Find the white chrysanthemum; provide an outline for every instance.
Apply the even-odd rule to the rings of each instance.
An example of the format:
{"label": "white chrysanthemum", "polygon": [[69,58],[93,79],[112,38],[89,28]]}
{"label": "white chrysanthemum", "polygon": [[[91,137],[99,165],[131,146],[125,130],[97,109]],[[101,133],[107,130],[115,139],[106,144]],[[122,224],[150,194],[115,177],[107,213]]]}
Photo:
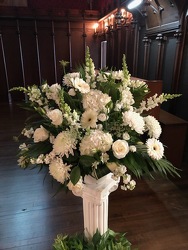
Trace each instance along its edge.
{"label": "white chrysanthemum", "polygon": [[151,138],[146,141],[147,151],[148,155],[152,158],[156,160],[160,160],[163,157],[164,153],[164,148],[162,143],[158,140],[154,138]]}
{"label": "white chrysanthemum", "polygon": [[50,99],[54,100],[58,105],[59,103],[59,93],[61,89],[61,86],[57,83],[52,85],[51,85],[47,91],[46,94],[47,98]]}
{"label": "white chrysanthemum", "polygon": [[49,110],[47,113],[47,117],[51,120],[53,125],[58,126],[62,124],[63,120],[63,116],[62,112],[58,109],[53,109],[55,110]]}
{"label": "white chrysanthemum", "polygon": [[90,91],[90,87],[88,83],[87,83],[82,79],[78,77],[74,78],[71,78],[71,80],[75,89],[77,89],[82,93],[88,93]]}
{"label": "white chrysanthemum", "polygon": [[145,123],[146,127],[146,131],[148,131],[148,135],[151,137],[153,137],[157,139],[158,139],[161,134],[162,130],[160,124],[156,119],[155,117],[148,115],[148,116],[144,118]]}
{"label": "white chrysanthemum", "polygon": [[34,132],[33,136],[35,144],[37,142],[38,142],[47,140],[49,136],[49,132],[41,125],[39,129],[38,127]]}
{"label": "white chrysanthemum", "polygon": [[93,90],[93,89],[88,93],[83,96],[83,105],[84,109],[88,109],[95,110],[97,112],[99,112],[105,110],[105,106],[111,101],[111,97],[108,95],[103,93],[99,90]]}
{"label": "white chrysanthemum", "polygon": [[71,165],[68,165],[64,163],[63,162],[61,158],[56,157],[49,165],[49,171],[50,175],[52,175],[54,179],[55,179],[59,182],[63,184],[65,181],[65,180],[69,179],[69,173],[71,170]]}
{"label": "white chrysanthemum", "polygon": [[53,145],[53,151],[54,151],[56,155],[60,155],[62,156],[66,155],[66,157],[69,157],[69,154],[75,155],[74,154],[73,150],[76,149],[76,133],[74,132],[68,131],[64,131],[60,133],[59,133],[55,139]]}
{"label": "white chrysanthemum", "polygon": [[133,111],[129,110],[130,111],[127,111],[122,114],[123,116],[123,123],[126,127],[127,124],[131,129],[136,131],[139,134],[143,134],[144,130],[144,127],[145,125],[143,117],[139,116],[141,115]]}
{"label": "white chrysanthemum", "polygon": [[82,128],[96,128],[97,116],[97,112],[93,110],[89,110],[91,109],[87,110],[82,114],[81,120],[81,124]]}
{"label": "white chrysanthemum", "polygon": [[83,155],[93,155],[95,152],[100,151],[104,153],[110,150],[113,140],[111,135],[100,130],[94,130],[88,135],[84,136],[80,144],[80,154]]}

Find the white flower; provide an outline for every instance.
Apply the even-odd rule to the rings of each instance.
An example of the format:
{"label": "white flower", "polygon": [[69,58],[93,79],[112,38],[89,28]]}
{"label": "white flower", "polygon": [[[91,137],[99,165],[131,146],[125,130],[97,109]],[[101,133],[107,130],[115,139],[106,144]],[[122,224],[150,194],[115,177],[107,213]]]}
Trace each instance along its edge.
{"label": "white flower", "polygon": [[50,99],[54,100],[58,105],[59,103],[59,93],[61,89],[61,86],[57,83],[52,85],[48,88],[50,89],[45,90],[47,91],[46,94],[47,98]]}
{"label": "white flower", "polygon": [[97,116],[97,112],[93,110],[87,109],[89,110],[87,110],[82,114],[81,121],[81,125],[84,129],[89,128],[96,128]]}
{"label": "white flower", "polygon": [[124,133],[123,134],[123,139],[126,140],[130,140],[130,135],[126,132]]}
{"label": "white flower", "polygon": [[70,180],[69,183],[67,185],[68,189],[71,190],[74,195],[78,196],[82,196],[83,186],[82,176],[79,181],[74,185],[73,184]]}
{"label": "white flower", "polygon": [[25,168],[26,167],[28,162],[28,158],[24,157],[25,156],[20,156],[18,160],[17,159],[18,164],[21,168]]}
{"label": "white flower", "polygon": [[106,153],[102,153],[101,155],[101,159],[100,157],[102,163],[106,163],[109,159],[109,155]]}
{"label": "white flower", "polygon": [[112,144],[112,148],[114,156],[118,159],[122,159],[123,158],[127,155],[129,151],[129,147],[128,143],[124,140],[119,140],[121,139],[117,140]]}
{"label": "white flower", "polygon": [[98,116],[98,120],[102,121],[103,122],[107,120],[108,118],[106,114],[104,113],[100,113]]}
{"label": "white flower", "polygon": [[162,143],[158,140],[154,138],[151,138],[146,141],[147,151],[148,155],[152,158],[156,160],[160,160],[163,157],[164,153],[164,148]]}
{"label": "white flower", "polygon": [[33,136],[34,132],[33,128],[32,127],[29,129],[24,128],[21,133],[28,138],[31,138]]}
{"label": "white flower", "polygon": [[132,145],[129,147],[129,150],[132,152],[136,152],[137,151],[136,146]]}
{"label": "white flower", "polygon": [[136,131],[139,134],[143,134],[144,130],[144,127],[145,125],[143,117],[139,116],[141,115],[133,111],[129,110],[130,111],[127,111],[122,114],[123,116],[123,123],[126,127],[127,124],[131,129]]}
{"label": "white flower", "polygon": [[60,133],[59,133],[55,139],[53,145],[53,150],[55,153],[55,154],[63,156],[66,155],[66,157],[69,157],[69,154],[75,155],[74,154],[73,150],[76,149],[76,133],[69,131],[64,131]]}
{"label": "white flower", "polygon": [[87,83],[82,79],[78,77],[74,78],[71,78],[71,80],[75,89],[77,89],[82,93],[88,93],[90,91],[90,87],[88,83]]}
{"label": "white flower", "polygon": [[129,174],[127,174],[123,176],[123,183],[127,185],[131,180],[131,175]]}
{"label": "white flower", "polygon": [[63,81],[63,82],[66,86],[73,87],[73,83],[72,83],[71,79],[73,79],[77,77],[79,78],[80,77],[80,73],[78,72],[72,72],[74,73],[69,73],[64,76]]}
{"label": "white flower", "polygon": [[54,159],[49,165],[49,171],[50,175],[52,175],[54,179],[55,179],[59,182],[63,184],[65,181],[65,180],[69,179],[69,173],[71,170],[71,165],[66,165],[68,164],[63,163],[62,159],[57,157],[57,158]]}
{"label": "white flower", "polygon": [[162,130],[160,124],[156,119],[155,117],[149,115],[146,117],[144,117],[144,119],[146,127],[146,131],[148,131],[148,135],[151,137],[153,137],[157,139],[158,139],[161,134]]}
{"label": "white flower", "polygon": [[131,180],[129,184],[127,185],[127,189],[132,190],[135,188],[136,184],[135,180]]}
{"label": "white flower", "polygon": [[25,143],[21,143],[23,144],[20,144],[19,149],[23,151],[28,151],[29,150],[27,145]]}
{"label": "white flower", "polygon": [[123,71],[121,70],[117,71],[113,71],[112,74],[112,78],[118,80],[122,80],[124,78]]}
{"label": "white flower", "polygon": [[80,149],[80,154],[83,155],[93,155],[95,152],[100,151],[104,153],[110,150],[113,140],[111,135],[100,130],[93,130],[89,135],[85,135],[81,141],[79,149]]}
{"label": "white flower", "polygon": [[47,112],[47,117],[51,120],[53,125],[58,126],[62,124],[63,120],[63,116],[62,112],[58,109],[53,109],[55,110],[51,110]]}
{"label": "white flower", "polygon": [[47,140],[49,136],[49,132],[41,125],[39,129],[38,127],[34,132],[33,136],[35,144],[37,142],[38,142]]}
{"label": "white flower", "polygon": [[111,97],[108,95],[103,93],[99,90],[95,90],[91,89],[90,92],[84,95],[83,96],[83,105],[84,109],[88,109],[95,110],[97,112],[99,112],[105,110],[105,106],[111,101]]}
{"label": "white flower", "polygon": [[75,96],[76,94],[75,90],[72,88],[70,90],[69,88],[68,94],[71,96]]}

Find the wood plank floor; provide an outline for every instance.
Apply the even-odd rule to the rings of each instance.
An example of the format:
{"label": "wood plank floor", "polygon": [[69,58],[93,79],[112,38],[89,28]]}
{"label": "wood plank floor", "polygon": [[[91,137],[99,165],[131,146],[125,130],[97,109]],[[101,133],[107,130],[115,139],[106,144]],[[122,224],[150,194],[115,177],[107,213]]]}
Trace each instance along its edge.
{"label": "wood plank floor", "polygon": [[[58,186],[52,186],[48,175],[44,181],[46,173],[42,172],[39,173],[35,170],[22,170],[17,165],[16,159],[17,145],[12,139],[13,135],[18,135],[23,126],[24,120],[27,114],[15,105],[10,106],[4,104],[0,104],[0,250],[14,249],[19,250],[48,250],[52,249],[53,240],[58,233],[65,233],[72,234],[76,232],[82,232],[83,228],[82,199],[74,196],[70,193],[60,193],[54,197],[53,196]],[[182,165],[182,178],[166,180],[156,176],[156,181],[147,180],[147,179],[138,180],[137,188],[131,192],[124,192],[119,189],[110,195],[109,208],[109,227],[115,231],[122,232],[127,232],[127,237],[138,250],[188,250],[188,165],[185,161]]]}

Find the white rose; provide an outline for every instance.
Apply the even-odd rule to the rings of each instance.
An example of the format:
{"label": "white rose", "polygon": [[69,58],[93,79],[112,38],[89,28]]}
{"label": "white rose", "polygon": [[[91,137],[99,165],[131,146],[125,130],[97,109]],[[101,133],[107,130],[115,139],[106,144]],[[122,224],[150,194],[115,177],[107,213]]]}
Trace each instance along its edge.
{"label": "white rose", "polygon": [[53,109],[55,110],[48,111],[47,114],[48,118],[51,119],[53,125],[57,126],[62,124],[63,118],[62,112],[58,109]]}
{"label": "white rose", "polygon": [[103,113],[102,113],[98,115],[98,120],[102,121],[103,122],[107,120],[107,115]]}
{"label": "white rose", "polygon": [[128,143],[124,140],[117,140],[112,144],[112,148],[114,156],[118,159],[121,159],[125,157],[129,151],[129,147]]}
{"label": "white rose", "polygon": [[33,138],[34,138],[34,142],[38,142],[47,140],[49,136],[49,132],[42,126],[39,127],[41,128],[37,128],[34,133]]}

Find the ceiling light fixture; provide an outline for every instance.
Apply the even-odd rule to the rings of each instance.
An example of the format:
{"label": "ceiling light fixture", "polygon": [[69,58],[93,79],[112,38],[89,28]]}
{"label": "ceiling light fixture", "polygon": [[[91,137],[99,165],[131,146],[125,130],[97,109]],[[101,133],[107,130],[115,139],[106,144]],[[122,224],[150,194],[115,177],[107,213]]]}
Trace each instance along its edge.
{"label": "ceiling light fixture", "polygon": [[130,2],[127,6],[128,9],[130,10],[137,7],[138,6],[144,1],[142,0],[134,0]]}

